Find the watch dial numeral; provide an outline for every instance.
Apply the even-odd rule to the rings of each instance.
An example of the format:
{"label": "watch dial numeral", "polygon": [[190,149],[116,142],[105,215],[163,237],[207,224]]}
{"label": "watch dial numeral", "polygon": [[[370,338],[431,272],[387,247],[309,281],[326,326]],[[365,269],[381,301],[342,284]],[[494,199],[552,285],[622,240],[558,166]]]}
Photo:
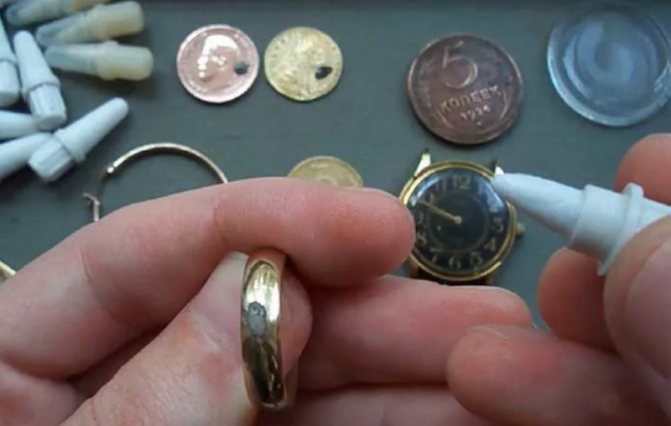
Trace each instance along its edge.
{"label": "watch dial numeral", "polygon": [[496,234],[500,234],[504,232],[505,230],[504,219],[501,217],[494,217],[492,218],[493,226],[493,230]]}
{"label": "watch dial numeral", "polygon": [[477,195],[483,199],[486,199],[488,196],[490,191],[489,186],[490,185],[483,183],[485,182],[480,182],[477,186]]}
{"label": "watch dial numeral", "polygon": [[415,212],[414,213],[415,225],[419,227],[424,225],[426,221],[426,214],[423,210],[417,209],[413,211]]}
{"label": "watch dial numeral", "polygon": [[451,269],[455,270],[456,269],[457,270],[462,268],[462,259],[459,255],[454,255],[449,258],[448,265]]}
{"label": "watch dial numeral", "polygon": [[441,254],[445,252],[445,250],[443,247],[436,245],[434,245],[430,247],[429,251],[433,254]]}
{"label": "watch dial numeral", "polygon": [[441,179],[439,184],[440,188],[438,189],[442,192],[444,192],[448,191],[448,181],[446,178],[442,178],[444,179]]}
{"label": "watch dial numeral", "polygon": [[485,244],[484,248],[492,252],[497,252],[498,242],[496,238],[497,237],[493,237]]}
{"label": "watch dial numeral", "polygon": [[470,255],[470,263],[471,267],[476,268],[480,266],[484,263],[484,260],[481,252],[472,252]]}
{"label": "watch dial numeral", "polygon": [[468,191],[470,187],[472,180],[471,176],[464,174],[453,174],[451,178],[452,187],[457,190],[461,190]]}
{"label": "watch dial numeral", "polygon": [[426,234],[422,232],[417,232],[416,235],[416,244],[418,244],[420,246],[426,246],[428,243],[428,238]]}

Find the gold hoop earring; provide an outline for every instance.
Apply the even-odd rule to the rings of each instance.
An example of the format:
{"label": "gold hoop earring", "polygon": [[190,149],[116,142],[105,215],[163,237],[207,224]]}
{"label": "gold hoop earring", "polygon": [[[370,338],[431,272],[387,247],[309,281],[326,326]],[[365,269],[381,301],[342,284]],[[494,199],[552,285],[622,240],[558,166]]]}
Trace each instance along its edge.
{"label": "gold hoop earring", "polygon": [[228,179],[220,168],[212,160],[202,153],[188,146],[169,142],[162,142],[158,143],[147,144],[134,149],[121,156],[105,168],[101,177],[97,194],[85,193],[83,195],[90,203],[92,210],[93,222],[99,221],[101,217],[102,206],[101,197],[102,197],[103,185],[106,179],[113,176],[126,164],[145,156],[165,153],[181,155],[188,157],[197,161],[206,167],[216,178],[221,183],[228,183]]}

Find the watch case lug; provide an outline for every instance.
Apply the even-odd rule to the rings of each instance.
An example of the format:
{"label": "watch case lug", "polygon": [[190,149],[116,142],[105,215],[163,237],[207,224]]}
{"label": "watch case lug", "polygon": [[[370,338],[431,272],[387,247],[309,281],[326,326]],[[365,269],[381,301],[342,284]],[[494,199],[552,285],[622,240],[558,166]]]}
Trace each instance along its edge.
{"label": "watch case lug", "polygon": [[428,167],[432,162],[431,154],[430,153],[428,149],[424,149],[422,153],[417,167],[414,173],[413,174],[413,178],[415,178],[420,175],[422,171]]}
{"label": "watch case lug", "polygon": [[495,174],[493,175],[500,175],[504,174],[504,171],[500,165],[499,160],[497,159],[493,159],[495,160],[492,160],[489,166],[490,170]]}

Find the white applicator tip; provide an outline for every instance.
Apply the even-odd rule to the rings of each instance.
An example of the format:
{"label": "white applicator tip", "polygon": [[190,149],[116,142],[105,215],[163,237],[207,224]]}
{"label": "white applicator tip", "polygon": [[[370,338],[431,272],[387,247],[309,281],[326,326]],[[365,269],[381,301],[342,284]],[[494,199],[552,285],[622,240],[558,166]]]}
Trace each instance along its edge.
{"label": "white applicator tip", "polygon": [[37,133],[32,135],[0,144],[0,181],[24,167],[32,154],[47,141],[51,138],[51,134],[47,133]]}
{"label": "white applicator tip", "polygon": [[18,101],[20,94],[20,85],[16,63],[16,58],[11,48],[1,17],[0,18],[0,108],[11,105]]}
{"label": "white applicator tip", "polygon": [[50,20],[86,9],[97,4],[105,3],[110,0],[23,0],[7,8],[6,16],[8,21],[15,26],[21,26]]}
{"label": "white applicator tip", "polygon": [[51,46],[46,50],[45,55],[47,62],[54,68],[96,76],[105,80],[114,80],[118,79],[138,81],[148,78],[152,73],[154,61],[151,51],[145,47],[127,46],[121,45],[114,41],[109,41],[99,44],[80,44]]}
{"label": "white applicator tip", "polygon": [[40,44],[46,46],[58,44],[64,44],[83,43],[95,41],[103,41],[126,35],[138,33],[144,28],[144,14],[139,3],[132,1],[128,1],[106,5],[98,5],[91,9],[39,27],[36,32],[36,37]]}
{"label": "white applicator tip", "polygon": [[67,116],[65,104],[60,91],[60,82],[49,67],[40,49],[32,35],[24,30],[14,36],[14,45],[18,61],[22,87],[23,96],[27,103],[41,130],[52,130],[65,123]]}
{"label": "white applicator tip", "polygon": [[8,111],[0,111],[0,140],[5,139],[11,139],[33,134],[39,132],[35,118],[32,115]]}
{"label": "white applicator tip", "polygon": [[581,196],[579,190],[559,183],[533,176],[521,174],[506,174],[495,175],[492,181],[492,185],[498,194],[515,205],[518,209],[555,232],[568,237],[574,229],[579,217]]}
{"label": "white applicator tip", "polygon": [[73,166],[84,161],[88,153],[120,122],[127,116],[129,109],[127,102],[118,97],[107,102],[66,127],[55,132],[52,138],[30,157],[29,162],[30,167],[46,182],[52,182],[58,179]]}

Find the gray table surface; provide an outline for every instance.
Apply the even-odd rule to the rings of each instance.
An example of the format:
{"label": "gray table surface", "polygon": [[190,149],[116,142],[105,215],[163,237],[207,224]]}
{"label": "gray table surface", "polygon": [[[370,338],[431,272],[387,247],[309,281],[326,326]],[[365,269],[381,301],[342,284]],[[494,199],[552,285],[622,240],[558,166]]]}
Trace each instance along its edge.
{"label": "gray table surface", "polygon": [[[429,0],[421,1],[332,1],[318,0],[194,1],[142,1],[148,19],[145,33],[125,40],[130,43],[149,46],[156,55],[156,72],[150,80],[139,83],[106,83],[86,76],[61,74],[70,117],[74,119],[114,95],[128,99],[132,115],[92,152],[87,162],[53,185],[44,185],[28,169],[0,183],[0,258],[18,269],[88,222],[91,216],[81,196],[82,191],[95,189],[99,174],[106,164],[130,149],[149,142],[170,141],[191,145],[212,157],[233,180],[262,176],[285,175],[297,162],[309,156],[324,154],[340,156],[358,168],[368,185],[397,194],[415,166],[421,149],[429,147],[435,159],[456,159],[483,162],[498,158],[506,170],[542,175],[576,185],[588,183],[611,186],[619,159],[635,141],[648,134],[671,130],[671,107],[641,125],[625,129],[610,129],[593,125],[573,113],[556,95],[550,83],[545,64],[547,36],[560,15],[572,9],[576,1]],[[410,63],[421,48],[431,40],[450,33],[473,33],[497,41],[517,59],[525,80],[526,96],[521,117],[513,130],[496,142],[474,149],[464,149],[441,142],[423,129],[413,115],[405,93],[405,78]],[[213,106],[200,103],[185,92],[176,77],[175,58],[177,48],[187,34],[199,26],[222,22],[241,28],[253,38],[261,54],[272,37],[285,28],[298,25],[314,26],[327,32],[339,43],[345,58],[345,73],[339,86],[330,96],[309,104],[293,103],[273,91],[262,74],[248,95],[229,105]],[[205,170],[184,158],[164,156],[145,159],[106,185],[105,202],[108,211],[135,202],[212,183],[211,177]],[[530,302],[535,313],[536,281],[548,256],[562,243],[548,232],[526,220],[528,232],[515,249],[500,275],[499,284],[516,292]],[[663,1],[636,1],[671,27],[671,3]]]}

